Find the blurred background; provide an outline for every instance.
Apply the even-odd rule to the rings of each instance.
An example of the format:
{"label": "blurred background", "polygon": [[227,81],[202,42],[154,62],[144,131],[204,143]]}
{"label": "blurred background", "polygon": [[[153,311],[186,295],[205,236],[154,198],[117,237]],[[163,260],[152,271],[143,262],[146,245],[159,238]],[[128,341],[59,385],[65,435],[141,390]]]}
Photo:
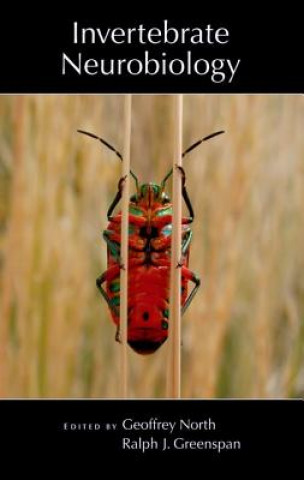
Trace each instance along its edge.
{"label": "blurred background", "polygon": [[[196,214],[190,266],[202,278],[203,284],[182,322],[182,396],[191,398],[236,397],[301,397],[304,392],[304,139],[303,131],[304,109],[302,96],[225,96],[186,95],[184,99],[184,148],[203,136],[223,128],[227,133],[202,145],[184,160],[188,189]],[[97,142],[76,133],[78,127],[101,135],[121,151],[123,143],[123,96],[0,96],[0,397],[117,397],[119,393],[119,346],[114,340],[115,329],[106,306],[95,287],[95,278],[106,269],[106,246],[100,236],[107,224],[106,211],[116,191],[121,166],[116,156]],[[151,96],[133,96],[132,141],[132,167],[142,181],[160,181],[169,169],[172,156],[172,97]],[[130,395],[134,397],[165,397],[167,344],[152,356],[141,357],[129,349],[130,367]]]}

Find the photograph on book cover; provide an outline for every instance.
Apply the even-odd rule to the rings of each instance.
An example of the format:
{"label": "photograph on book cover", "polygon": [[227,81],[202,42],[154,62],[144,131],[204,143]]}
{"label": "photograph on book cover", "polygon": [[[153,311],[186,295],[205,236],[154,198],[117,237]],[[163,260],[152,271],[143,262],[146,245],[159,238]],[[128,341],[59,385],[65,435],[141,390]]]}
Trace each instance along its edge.
{"label": "photograph on book cover", "polygon": [[[198,145],[184,156],[185,190],[182,215],[190,221],[183,225],[182,287],[181,302],[190,306],[182,317],[181,352],[181,396],[188,398],[291,398],[304,396],[304,328],[303,238],[304,172],[303,99],[296,95],[183,95],[183,150],[215,132],[226,132]],[[120,226],[117,190],[122,171],[119,156],[124,144],[123,95],[2,95],[0,102],[0,397],[5,398],[119,398],[119,358],[121,346],[115,339],[119,317]],[[168,355],[167,335],[170,310],[168,299],[168,267],[159,265],[170,258],[171,224],[170,216],[171,178],[161,185],[172,165],[173,123],[171,95],[132,95],[131,169],[138,179],[131,178],[130,192],[133,196],[129,229],[130,260],[137,265],[129,273],[129,396],[135,398],[165,398]],[[104,144],[76,130],[92,133],[105,140]],[[94,281],[104,272],[108,273],[100,279],[98,292]],[[195,295],[187,300],[193,288]],[[147,217],[155,219],[147,225]],[[110,207],[110,226],[107,216]]]}

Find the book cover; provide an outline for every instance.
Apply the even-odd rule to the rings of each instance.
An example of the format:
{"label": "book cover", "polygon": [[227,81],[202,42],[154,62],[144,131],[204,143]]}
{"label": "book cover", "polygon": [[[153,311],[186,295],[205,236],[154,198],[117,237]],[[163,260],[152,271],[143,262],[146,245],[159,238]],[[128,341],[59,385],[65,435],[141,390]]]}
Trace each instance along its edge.
{"label": "book cover", "polygon": [[300,32],[294,15],[279,15],[270,22],[260,15],[241,19],[220,15],[112,15],[97,11],[84,17],[51,13],[48,18],[18,17],[13,24],[2,19],[0,97],[0,397],[0,415],[6,454],[30,448],[26,439],[34,435],[30,447],[47,459],[50,453],[41,448],[45,438],[53,442],[55,456],[76,463],[66,450],[87,459],[96,466],[115,457],[130,465],[152,465],[153,459],[177,465],[189,460],[195,465],[239,465],[257,460],[278,467],[299,462],[301,443],[294,440],[303,414],[303,218],[303,68],[300,52]]}

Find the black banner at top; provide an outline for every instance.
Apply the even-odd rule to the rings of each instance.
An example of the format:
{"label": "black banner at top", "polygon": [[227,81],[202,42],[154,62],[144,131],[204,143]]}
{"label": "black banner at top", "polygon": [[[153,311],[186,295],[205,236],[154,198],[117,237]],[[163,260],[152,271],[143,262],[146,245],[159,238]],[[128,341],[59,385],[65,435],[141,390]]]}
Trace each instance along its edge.
{"label": "black banner at top", "polygon": [[301,29],[297,27],[295,13],[288,16],[279,12],[269,21],[261,14],[240,11],[237,16],[226,19],[218,13],[217,17],[197,13],[176,18],[165,15],[155,17],[151,15],[139,16],[108,15],[94,10],[94,14],[81,18],[72,12],[67,16],[53,10],[42,17],[32,16],[20,17],[2,15],[0,35],[1,61],[0,93],[7,93],[302,93],[304,84],[303,65],[301,50]]}

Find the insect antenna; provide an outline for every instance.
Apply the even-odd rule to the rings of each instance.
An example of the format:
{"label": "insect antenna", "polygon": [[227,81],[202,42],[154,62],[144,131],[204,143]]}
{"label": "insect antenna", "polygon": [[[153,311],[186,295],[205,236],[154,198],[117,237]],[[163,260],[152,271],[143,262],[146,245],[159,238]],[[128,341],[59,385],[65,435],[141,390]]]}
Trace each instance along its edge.
{"label": "insect antenna", "polygon": [[[99,137],[96,135],[86,131],[78,129],[77,132],[98,140],[104,145],[116,154],[118,158],[122,161],[123,161],[123,157],[121,153],[118,151],[110,144],[105,140],[103,138]],[[138,179],[137,177],[131,169],[130,172],[130,173],[133,178],[135,181],[137,192],[138,190]]]}
{"label": "insect antenna", "polygon": [[224,130],[220,130],[222,131],[215,132],[206,136],[203,138],[199,140],[194,143],[189,147],[182,153],[182,158],[184,158],[187,154],[198,146],[203,142],[213,138],[221,134],[225,133],[225,131]]}
{"label": "insect antenna", "polygon": [[[182,158],[183,158],[203,142],[213,138],[221,134],[226,133],[224,132],[226,131],[222,130],[221,131],[215,132],[206,136],[189,146],[182,154]],[[162,192],[164,190],[166,182],[169,179],[173,172],[173,169],[171,169],[164,178],[161,183]]]}

